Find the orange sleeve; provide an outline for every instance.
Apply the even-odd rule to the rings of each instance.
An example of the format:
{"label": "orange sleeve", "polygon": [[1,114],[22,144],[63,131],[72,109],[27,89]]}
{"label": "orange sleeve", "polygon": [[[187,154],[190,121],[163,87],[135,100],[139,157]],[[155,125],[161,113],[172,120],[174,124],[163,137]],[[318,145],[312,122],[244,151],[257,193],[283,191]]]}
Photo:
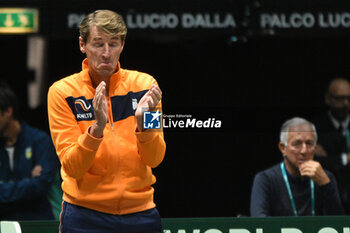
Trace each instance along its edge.
{"label": "orange sleeve", "polygon": [[146,131],[142,132],[136,132],[138,150],[141,157],[145,164],[153,168],[157,167],[162,161],[164,157],[166,148],[166,145],[163,136],[163,132],[149,132]]}
{"label": "orange sleeve", "polygon": [[[141,157],[145,164],[153,168],[157,167],[162,161],[164,159],[166,148],[166,144],[164,140],[163,130],[161,129],[157,129],[159,130],[146,130],[142,132],[136,132],[138,150]],[[154,111],[160,110],[161,113],[162,111],[162,105],[160,101]],[[158,85],[155,81],[154,84]]]}
{"label": "orange sleeve", "polygon": [[100,144],[102,142],[102,138],[95,138],[88,133],[88,129],[84,132],[82,132],[64,96],[60,92],[55,85],[50,87],[48,94],[48,109],[49,125],[52,139],[63,168],[68,175],[76,179],[81,178],[91,167]]}

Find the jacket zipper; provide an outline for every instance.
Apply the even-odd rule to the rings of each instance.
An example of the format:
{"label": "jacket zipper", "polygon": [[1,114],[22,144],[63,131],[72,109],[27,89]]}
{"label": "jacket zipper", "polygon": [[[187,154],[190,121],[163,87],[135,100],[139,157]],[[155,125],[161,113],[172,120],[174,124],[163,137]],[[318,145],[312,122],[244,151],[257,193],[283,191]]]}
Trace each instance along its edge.
{"label": "jacket zipper", "polygon": [[110,97],[107,97],[108,109],[108,117],[112,131],[114,131],[113,118],[111,103],[111,101]]}

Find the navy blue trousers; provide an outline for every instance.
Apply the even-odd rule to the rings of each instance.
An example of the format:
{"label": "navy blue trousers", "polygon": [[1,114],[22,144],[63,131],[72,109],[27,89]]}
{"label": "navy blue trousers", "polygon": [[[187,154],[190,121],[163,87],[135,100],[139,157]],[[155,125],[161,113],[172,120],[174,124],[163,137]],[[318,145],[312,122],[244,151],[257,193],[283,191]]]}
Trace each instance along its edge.
{"label": "navy blue trousers", "polygon": [[144,211],[131,214],[121,215],[113,215],[100,212],[63,202],[63,207],[60,220],[60,233],[163,233],[160,216],[156,208],[151,209]]}

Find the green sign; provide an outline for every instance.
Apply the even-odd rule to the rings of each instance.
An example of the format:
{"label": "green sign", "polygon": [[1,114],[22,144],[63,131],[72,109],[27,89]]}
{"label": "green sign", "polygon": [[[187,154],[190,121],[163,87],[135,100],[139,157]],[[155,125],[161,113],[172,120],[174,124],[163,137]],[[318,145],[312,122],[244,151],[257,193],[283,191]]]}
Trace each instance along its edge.
{"label": "green sign", "polygon": [[258,218],[201,218],[179,219],[162,219],[162,224],[164,229],[164,233],[350,233],[350,217],[346,216],[332,217],[280,217]]}
{"label": "green sign", "polygon": [[38,31],[38,10],[36,9],[20,8],[0,8],[0,33],[5,34],[11,34],[30,33],[34,33]]}
{"label": "green sign", "polygon": [[[280,217],[258,218],[248,218],[250,217],[240,218],[229,217],[221,218],[163,218],[162,222],[164,233],[350,233],[350,216],[326,216],[324,217]],[[59,221],[21,221],[20,225],[23,233],[58,233],[59,225]]]}

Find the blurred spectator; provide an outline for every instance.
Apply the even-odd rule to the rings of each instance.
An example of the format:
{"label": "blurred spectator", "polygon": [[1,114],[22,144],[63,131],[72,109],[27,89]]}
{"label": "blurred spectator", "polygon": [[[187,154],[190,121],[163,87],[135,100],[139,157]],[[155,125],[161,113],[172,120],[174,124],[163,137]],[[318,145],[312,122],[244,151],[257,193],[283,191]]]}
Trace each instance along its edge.
{"label": "blurred spectator", "polygon": [[48,199],[48,192],[59,167],[59,162],[50,137],[45,133],[37,129],[33,128],[23,121],[19,120],[19,108],[16,95],[6,83],[0,83],[0,220],[41,220],[54,219],[51,205]]}
{"label": "blurred spectator", "polygon": [[350,170],[349,162],[350,156],[350,145],[349,124],[350,116],[349,118],[350,102],[350,82],[344,78],[336,78],[330,82],[325,97],[325,102],[329,109],[321,115],[317,116],[313,120],[317,128],[319,137],[318,144],[315,151],[316,159],[321,162],[324,166],[335,174],[339,184],[340,193],[346,213],[350,215],[350,180],[349,182]]}
{"label": "blurred spectator", "polygon": [[319,162],[313,160],[317,138],[316,130],[313,124],[301,118],[293,118],[286,121],[281,128],[280,137],[279,148],[284,158],[282,162],[268,169],[258,173],[255,177],[252,189],[250,209],[251,216],[255,217],[276,216],[304,216],[327,215],[340,215],[344,212],[342,207],[337,185],[334,175],[330,172],[323,169]]}

